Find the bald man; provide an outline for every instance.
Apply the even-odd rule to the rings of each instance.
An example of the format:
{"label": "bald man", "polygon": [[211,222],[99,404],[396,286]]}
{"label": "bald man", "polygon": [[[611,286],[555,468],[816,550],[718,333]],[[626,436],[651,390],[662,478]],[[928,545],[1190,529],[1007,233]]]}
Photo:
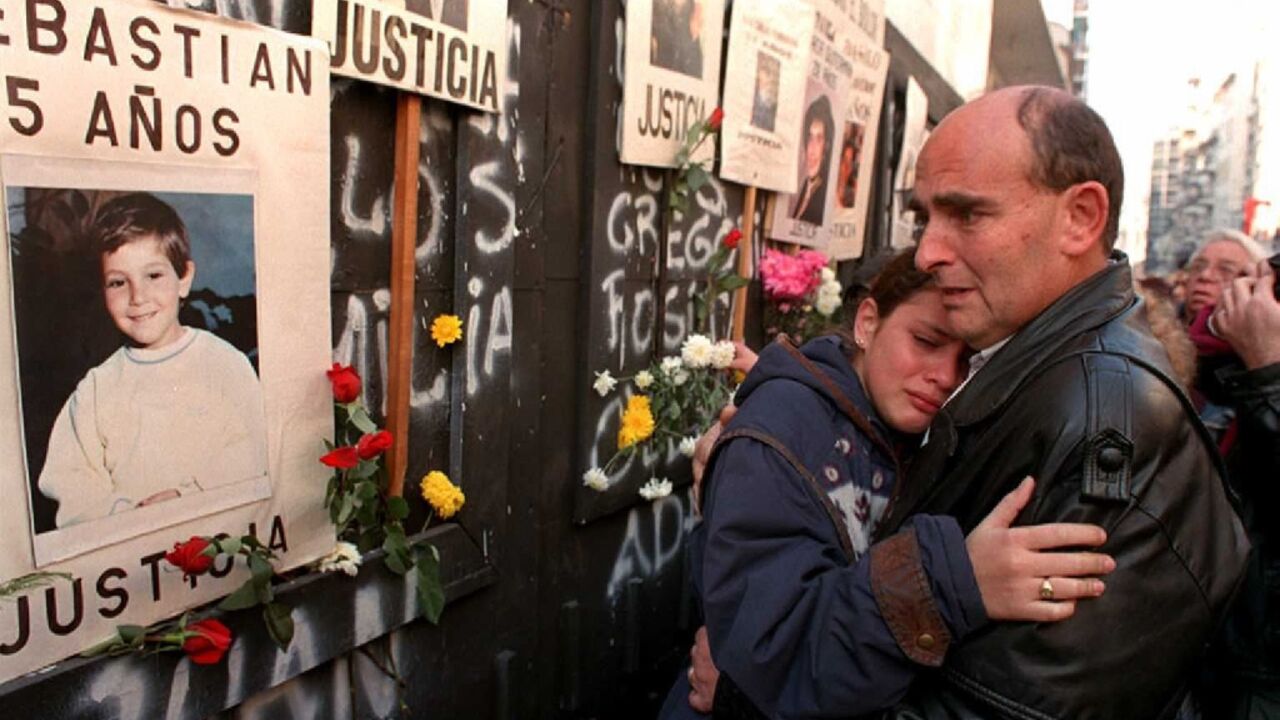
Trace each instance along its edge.
{"label": "bald man", "polygon": [[[912,206],[918,224],[917,266],[936,278],[953,331],[976,350],[967,380],[936,417],[878,536],[889,538],[908,516],[920,513],[954,515],[968,533],[1023,476],[1037,477],[1036,495],[1019,517],[1019,525],[1063,521],[1095,523],[1108,531],[1103,551],[1118,563],[1101,598],[1078,606],[1074,618],[1057,624],[995,623],[942,653],[925,654],[923,664],[938,667],[920,676],[894,718],[1167,718],[1177,713],[1197,661],[1236,589],[1249,548],[1211,441],[1173,375],[1165,349],[1152,336],[1125,257],[1114,251],[1123,186],[1121,162],[1105,122],[1083,103],[1058,89],[1017,86],[995,91],[961,107],[942,121],[921,151]],[[894,631],[900,645],[938,648],[936,608],[889,597],[881,610],[899,620]],[[1019,590],[1051,604],[1079,579],[1050,576]],[[910,571],[910,559],[884,553],[878,571],[886,577]]]}

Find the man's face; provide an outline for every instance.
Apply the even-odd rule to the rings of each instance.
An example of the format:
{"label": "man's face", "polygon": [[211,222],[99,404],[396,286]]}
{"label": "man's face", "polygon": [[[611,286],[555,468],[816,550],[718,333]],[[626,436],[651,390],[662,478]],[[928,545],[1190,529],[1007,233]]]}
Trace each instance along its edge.
{"label": "man's face", "polygon": [[1066,291],[1063,257],[1054,250],[1062,197],[1030,182],[1031,147],[1008,99],[985,98],[957,111],[932,134],[919,159],[913,202],[920,242],[915,261],[920,270],[933,274],[943,293],[943,303],[954,333],[976,349],[984,349],[1016,332]]}
{"label": "man's face", "polygon": [[814,178],[820,171],[826,146],[825,125],[819,120],[815,120],[809,124],[807,132],[806,153],[806,178]]}

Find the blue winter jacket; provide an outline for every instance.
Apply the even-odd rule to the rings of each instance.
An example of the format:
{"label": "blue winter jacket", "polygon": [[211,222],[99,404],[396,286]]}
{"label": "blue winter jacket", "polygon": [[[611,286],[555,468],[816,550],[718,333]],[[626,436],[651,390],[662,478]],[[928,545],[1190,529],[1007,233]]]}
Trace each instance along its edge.
{"label": "blue winter jacket", "polygon": [[[895,436],[877,419],[838,338],[824,336],[797,350],[779,341],[765,349],[736,396],[740,410],[726,429],[708,468],[704,524],[691,539],[692,567],[702,597],[712,656],[721,673],[721,685],[745,697],[757,712],[771,718],[845,718],[887,708],[901,698],[919,671],[940,665],[949,645],[988,621],[959,526],[951,517],[915,516],[901,531],[871,548],[869,540],[895,494],[896,471],[892,442],[910,444],[910,439]],[[725,693],[717,692],[717,714]]]}

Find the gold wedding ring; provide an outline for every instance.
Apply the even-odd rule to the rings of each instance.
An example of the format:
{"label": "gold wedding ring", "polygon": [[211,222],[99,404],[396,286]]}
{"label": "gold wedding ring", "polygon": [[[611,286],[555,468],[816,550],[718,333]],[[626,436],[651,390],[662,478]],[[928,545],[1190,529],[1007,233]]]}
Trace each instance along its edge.
{"label": "gold wedding ring", "polygon": [[1039,590],[1040,599],[1046,601],[1052,601],[1054,598],[1054,589],[1049,579],[1045,578],[1040,585]]}

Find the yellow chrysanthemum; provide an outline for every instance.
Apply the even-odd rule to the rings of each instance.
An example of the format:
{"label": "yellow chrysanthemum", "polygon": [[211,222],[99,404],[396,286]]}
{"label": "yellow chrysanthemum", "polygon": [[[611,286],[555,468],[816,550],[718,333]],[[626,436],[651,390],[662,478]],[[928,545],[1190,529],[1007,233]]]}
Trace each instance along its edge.
{"label": "yellow chrysanthemum", "polygon": [[646,440],[653,434],[655,427],[655,422],[652,414],[649,397],[642,395],[635,395],[630,398],[621,418],[621,426],[618,432],[618,449],[623,450]]}
{"label": "yellow chrysanthemum", "polygon": [[437,471],[431,471],[422,479],[420,487],[423,497],[432,507],[441,519],[448,519],[458,512],[465,503],[465,496],[461,489],[452,483],[444,473]]}
{"label": "yellow chrysanthemum", "polygon": [[441,347],[459,340],[463,337],[462,327],[463,323],[457,315],[443,314],[435,318],[430,329],[432,339]]}

